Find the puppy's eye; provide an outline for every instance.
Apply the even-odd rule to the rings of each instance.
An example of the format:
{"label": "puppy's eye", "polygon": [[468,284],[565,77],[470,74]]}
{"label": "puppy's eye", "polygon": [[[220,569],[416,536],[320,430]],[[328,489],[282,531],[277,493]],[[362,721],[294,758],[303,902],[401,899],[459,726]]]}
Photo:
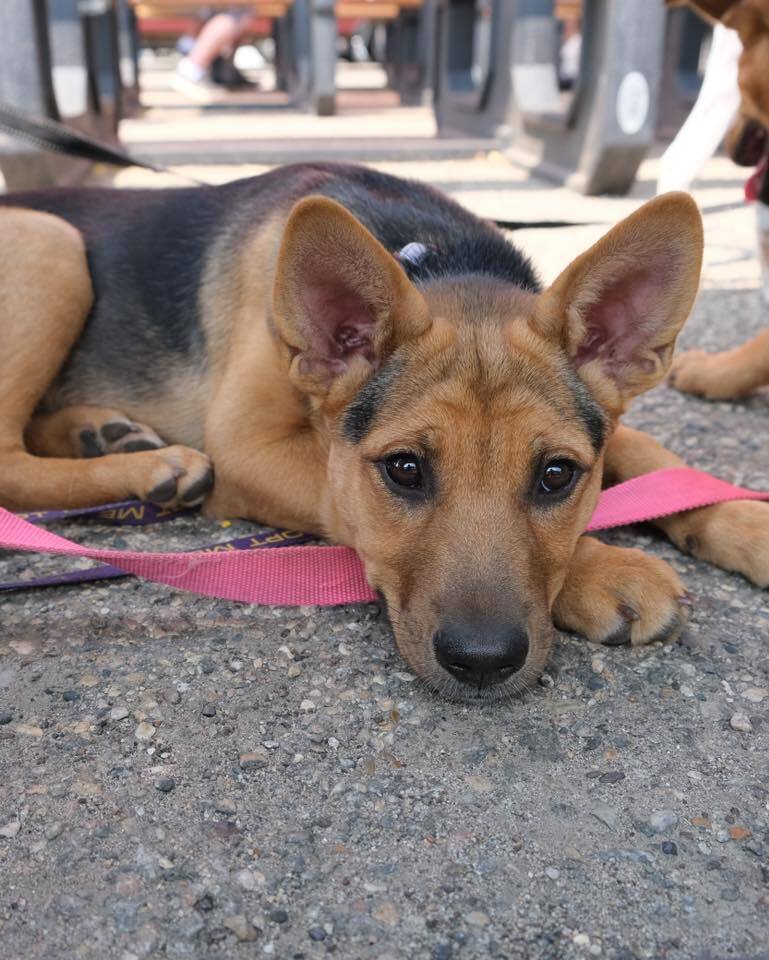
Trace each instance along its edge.
{"label": "puppy's eye", "polygon": [[573,461],[563,458],[548,461],[541,469],[537,485],[536,492],[541,496],[565,495],[574,485],[579,473],[578,466]]}
{"label": "puppy's eye", "polygon": [[411,453],[403,453],[394,455],[384,460],[382,464],[385,474],[391,485],[404,491],[420,491],[424,485],[423,469],[421,458]]}

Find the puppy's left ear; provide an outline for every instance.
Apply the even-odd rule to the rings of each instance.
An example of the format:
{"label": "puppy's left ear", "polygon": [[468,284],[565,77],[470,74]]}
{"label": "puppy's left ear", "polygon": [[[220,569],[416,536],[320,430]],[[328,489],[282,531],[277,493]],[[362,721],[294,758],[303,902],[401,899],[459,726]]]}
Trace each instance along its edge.
{"label": "puppy's left ear", "polygon": [[571,264],[538,299],[531,327],[564,348],[586,385],[611,414],[618,415],[634,396],[661,382],[670,365],[676,338],[690,312],[698,289],[703,247],[702,221],[695,202],[685,193],[670,193],[649,202],[619,224]]}
{"label": "puppy's left ear", "polygon": [[426,302],[395,259],[364,226],[339,203],[317,195],[300,201],[292,210],[285,229],[278,260],[273,295],[273,318],[279,335],[288,348],[291,358],[290,377],[301,391],[323,398],[333,390],[338,397],[369,376],[399,344],[418,336],[429,328],[431,321]]}

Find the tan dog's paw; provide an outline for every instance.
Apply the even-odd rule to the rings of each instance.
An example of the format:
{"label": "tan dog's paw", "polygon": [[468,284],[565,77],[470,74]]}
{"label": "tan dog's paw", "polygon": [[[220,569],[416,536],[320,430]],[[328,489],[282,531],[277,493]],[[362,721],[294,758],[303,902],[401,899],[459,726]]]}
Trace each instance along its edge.
{"label": "tan dog's paw", "polygon": [[630,644],[636,646],[676,637],[688,618],[689,598],[680,579],[668,564],[639,550],[610,546],[584,536],[579,542],[563,588],[554,605],[553,616],[557,628],[581,634],[590,641],[610,645]]}
{"label": "tan dog's paw", "polygon": [[692,511],[665,519],[664,528],[670,539],[683,551],[726,570],[738,572],[760,587],[769,587],[769,504],[755,501],[734,501]]}
{"label": "tan dog's paw", "polygon": [[741,351],[737,350],[714,354],[709,354],[701,350],[693,350],[683,353],[674,359],[668,379],[670,385],[680,391],[700,396],[710,400],[728,400],[743,397],[750,393],[756,386],[750,366],[746,364],[744,356]]}
{"label": "tan dog's paw", "polygon": [[178,445],[142,454],[150,468],[145,470],[137,494],[140,499],[147,500],[165,507],[192,506],[199,504],[213,486],[213,470],[211,462],[207,456],[190,448]]}

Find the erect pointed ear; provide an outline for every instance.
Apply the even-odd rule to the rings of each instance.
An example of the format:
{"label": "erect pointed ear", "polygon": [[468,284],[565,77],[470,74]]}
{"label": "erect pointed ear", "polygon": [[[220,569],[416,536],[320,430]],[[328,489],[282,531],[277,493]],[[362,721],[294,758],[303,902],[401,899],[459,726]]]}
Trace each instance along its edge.
{"label": "erect pointed ear", "polygon": [[583,381],[611,414],[618,415],[630,399],[660,382],[670,366],[675,340],[692,307],[698,288],[703,246],[702,221],[695,202],[685,193],[670,193],[649,202],[619,224],[565,269],[548,290],[539,297],[531,324],[535,330],[559,344],[570,357]]}
{"label": "erect pointed ear", "polygon": [[326,396],[333,385],[350,372],[357,381],[380,365],[398,344],[421,334],[431,325],[428,307],[395,258],[341,205],[325,197],[309,197],[299,202],[289,216],[280,249],[273,294],[273,311],[276,328],[293,356],[289,375],[300,389],[317,396]]}

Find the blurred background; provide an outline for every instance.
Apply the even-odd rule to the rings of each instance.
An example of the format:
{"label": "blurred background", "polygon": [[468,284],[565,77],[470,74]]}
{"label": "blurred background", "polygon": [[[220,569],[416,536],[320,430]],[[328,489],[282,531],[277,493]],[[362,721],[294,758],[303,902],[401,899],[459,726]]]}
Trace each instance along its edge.
{"label": "blurred background", "polygon": [[[178,167],[215,167],[213,178],[229,178],[233,165],[264,165],[308,159],[339,159],[375,162],[456,160],[496,154],[530,172],[588,195],[625,194],[633,187],[641,163],[676,133],[697,97],[711,39],[711,27],[687,8],[666,9],[661,0],[205,0],[15,0],[0,8],[0,103],[34,116],[52,118],[102,141],[118,142],[143,160]],[[87,164],[5,136],[0,139],[0,168],[8,188],[75,181],[95,174]]]}

